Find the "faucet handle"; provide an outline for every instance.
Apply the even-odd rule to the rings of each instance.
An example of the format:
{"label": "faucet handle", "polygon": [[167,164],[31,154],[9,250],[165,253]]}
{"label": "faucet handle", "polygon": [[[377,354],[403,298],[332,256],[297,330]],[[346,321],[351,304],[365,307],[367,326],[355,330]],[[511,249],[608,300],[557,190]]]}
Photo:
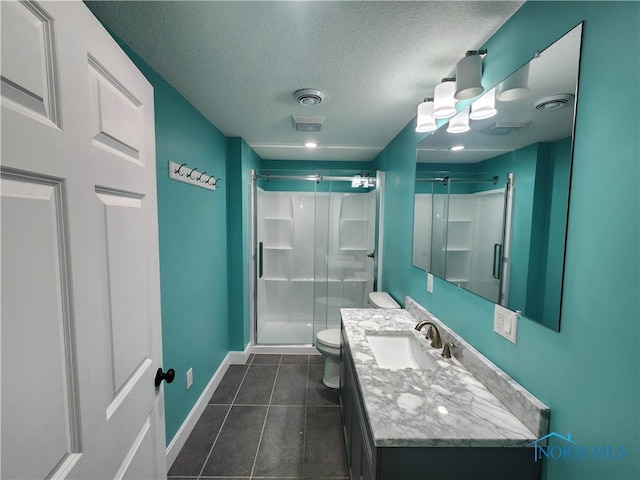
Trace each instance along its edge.
{"label": "faucet handle", "polygon": [[442,356],[445,358],[451,358],[451,353],[450,348],[455,346],[451,342],[447,341],[445,341],[441,355]]}

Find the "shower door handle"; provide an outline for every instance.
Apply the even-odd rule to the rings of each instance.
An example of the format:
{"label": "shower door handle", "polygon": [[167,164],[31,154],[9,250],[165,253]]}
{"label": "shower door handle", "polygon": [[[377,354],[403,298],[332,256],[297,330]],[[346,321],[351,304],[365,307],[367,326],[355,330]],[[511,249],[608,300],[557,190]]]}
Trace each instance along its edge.
{"label": "shower door handle", "polygon": [[263,274],[263,242],[259,242],[259,250],[258,255],[259,253],[258,266],[258,274],[259,278],[262,278]]}
{"label": "shower door handle", "polygon": [[502,244],[495,243],[493,251],[493,269],[492,274],[493,278],[498,279],[502,278],[501,277],[502,253]]}

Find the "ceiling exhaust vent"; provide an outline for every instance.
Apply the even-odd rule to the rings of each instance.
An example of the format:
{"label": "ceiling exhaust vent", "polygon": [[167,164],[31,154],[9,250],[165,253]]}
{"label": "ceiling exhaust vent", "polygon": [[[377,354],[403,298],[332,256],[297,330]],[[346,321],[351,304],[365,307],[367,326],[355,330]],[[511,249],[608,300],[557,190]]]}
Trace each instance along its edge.
{"label": "ceiling exhaust vent", "polygon": [[322,125],[325,119],[325,116],[292,116],[292,120],[293,126],[297,131],[304,132],[317,132],[321,131]]}
{"label": "ceiling exhaust vent", "polygon": [[483,134],[488,135],[508,135],[514,132],[519,130],[530,122],[497,122],[479,131]]}
{"label": "ceiling exhaust vent", "polygon": [[324,94],[320,91],[315,89],[301,89],[294,92],[294,96],[297,102],[304,106],[312,106],[321,103],[324,98]]}
{"label": "ceiling exhaust vent", "polygon": [[546,111],[559,109],[565,106],[573,101],[574,96],[570,94],[558,94],[539,99],[534,105],[537,110],[546,110]]}

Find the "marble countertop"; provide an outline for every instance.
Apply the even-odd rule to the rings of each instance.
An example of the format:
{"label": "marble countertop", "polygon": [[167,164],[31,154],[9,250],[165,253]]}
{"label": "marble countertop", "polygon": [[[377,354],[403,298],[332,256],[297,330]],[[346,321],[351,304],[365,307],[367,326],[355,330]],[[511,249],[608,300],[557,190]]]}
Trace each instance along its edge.
{"label": "marble countertop", "polygon": [[[417,320],[405,310],[361,309],[341,309],[343,329],[354,362],[359,384],[375,445],[379,447],[402,446],[425,447],[518,447],[529,446],[537,437],[455,358],[444,358],[440,355],[441,349],[434,349],[424,337],[426,330],[419,332],[414,329]],[[422,346],[438,365],[434,370],[399,369],[385,369],[378,366],[366,336],[370,331],[400,331],[410,332],[418,338]]]}

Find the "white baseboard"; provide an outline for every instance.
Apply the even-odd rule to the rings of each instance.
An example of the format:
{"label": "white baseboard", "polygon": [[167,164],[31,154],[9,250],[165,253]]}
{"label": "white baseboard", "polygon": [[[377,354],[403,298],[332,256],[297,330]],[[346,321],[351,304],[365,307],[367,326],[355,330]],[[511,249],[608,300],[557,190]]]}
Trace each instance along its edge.
{"label": "white baseboard", "polygon": [[320,353],[314,346],[310,345],[300,346],[294,345],[290,346],[270,345],[254,345],[250,347],[250,353],[255,354],[288,354],[311,355],[320,355]]}
{"label": "white baseboard", "polygon": [[183,423],[169,444],[166,451],[168,470],[171,467],[205,409],[209,400],[220,383],[221,380],[227,371],[229,366],[233,364],[245,364],[250,355],[250,346],[248,345],[244,352],[235,351],[229,352],[225,357],[191,410]]}

